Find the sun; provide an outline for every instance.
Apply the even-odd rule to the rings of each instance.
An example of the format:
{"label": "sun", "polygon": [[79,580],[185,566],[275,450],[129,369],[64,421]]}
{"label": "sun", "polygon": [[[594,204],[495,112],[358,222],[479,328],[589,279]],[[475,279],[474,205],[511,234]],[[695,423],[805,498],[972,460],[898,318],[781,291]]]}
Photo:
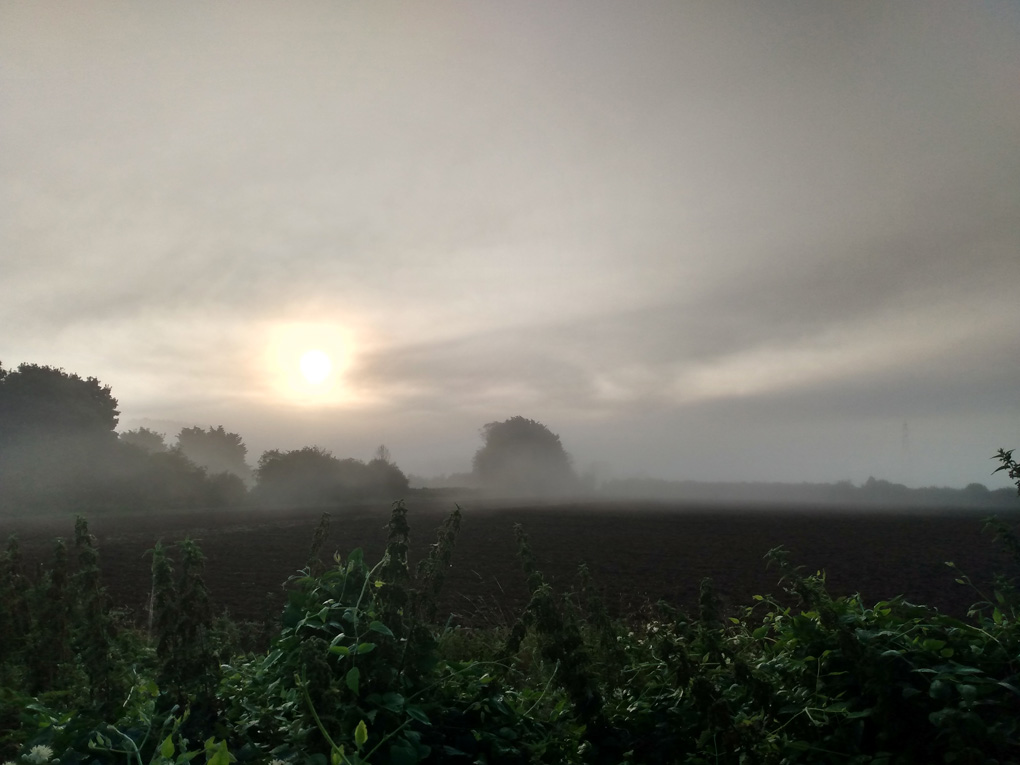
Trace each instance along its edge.
{"label": "sun", "polygon": [[302,374],[309,384],[316,385],[320,385],[328,378],[332,370],[333,366],[331,359],[323,350],[313,349],[305,352],[301,357],[299,365]]}
{"label": "sun", "polygon": [[349,327],[338,323],[316,322],[280,322],[267,325],[265,354],[267,393],[275,400],[298,406],[324,407],[351,404],[352,396],[347,377],[352,367],[352,350],[355,346],[354,334]]}

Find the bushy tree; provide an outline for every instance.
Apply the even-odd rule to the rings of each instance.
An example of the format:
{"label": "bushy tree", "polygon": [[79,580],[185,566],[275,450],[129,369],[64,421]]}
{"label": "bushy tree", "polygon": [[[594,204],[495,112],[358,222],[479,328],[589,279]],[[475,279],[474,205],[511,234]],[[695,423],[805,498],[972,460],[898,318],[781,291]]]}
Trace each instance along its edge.
{"label": "bushy tree", "polygon": [[570,459],[558,436],[541,423],[518,415],[502,422],[490,422],[480,430],[485,445],[476,452],[473,463],[474,474],[481,485],[491,490],[512,495],[532,496],[564,493],[576,488],[577,480]]}
{"label": "bushy tree", "polygon": [[230,473],[208,475],[206,471],[189,460],[176,448],[150,454],[132,445],[119,444],[121,453],[116,463],[107,466],[106,473],[96,477],[100,481],[109,505],[135,510],[208,507],[220,507],[241,504],[246,498],[247,490],[241,478]]}
{"label": "bushy tree", "polygon": [[159,433],[144,427],[123,432],[119,434],[119,439],[122,443],[134,446],[150,454],[166,452],[168,448],[165,441],[165,434]]}
{"label": "bushy tree", "polygon": [[375,494],[395,500],[406,495],[410,484],[407,476],[394,462],[381,458],[374,458],[365,466],[369,485]]}
{"label": "bushy tree", "polygon": [[0,445],[5,446],[20,439],[30,438],[86,435],[109,440],[114,438],[119,416],[117,401],[112,395],[110,386],[104,386],[94,377],[84,378],[57,368],[24,363],[15,370],[0,370]]}
{"label": "bushy tree", "polygon": [[[132,509],[220,506],[238,504],[247,494],[242,479],[233,474],[208,474],[177,449],[167,449],[163,435],[144,428],[116,435],[119,412],[110,388],[93,377],[84,378],[60,369],[32,364],[22,364],[15,370],[0,369],[0,512]],[[202,432],[206,438],[232,446],[243,462],[244,447],[239,437],[220,428]]]}
{"label": "bushy tree", "polygon": [[119,415],[117,404],[109,386],[104,386],[94,377],[83,378],[56,368],[22,363],[16,370],[0,370],[0,503],[12,506],[61,507],[87,499],[98,488],[94,479],[113,459],[117,446],[116,427]]}
{"label": "bushy tree", "polygon": [[240,435],[226,431],[222,425],[215,428],[211,426],[206,430],[196,427],[182,429],[177,436],[176,447],[193,463],[203,468],[211,475],[226,472],[231,473],[245,480],[250,480],[251,470],[246,461],[247,449]]}
{"label": "bushy tree", "polygon": [[378,457],[367,464],[354,458],[339,459],[327,450],[313,446],[286,452],[275,450],[265,452],[259,460],[256,470],[257,496],[261,501],[271,504],[325,504],[347,501],[378,499],[397,500],[407,491],[409,483],[405,474],[394,464]]}
{"label": "bushy tree", "polygon": [[290,451],[270,450],[263,453],[259,460],[255,472],[258,496],[263,502],[276,503],[287,502],[301,504],[315,504],[333,500],[339,473],[339,460],[326,450],[313,446]]}

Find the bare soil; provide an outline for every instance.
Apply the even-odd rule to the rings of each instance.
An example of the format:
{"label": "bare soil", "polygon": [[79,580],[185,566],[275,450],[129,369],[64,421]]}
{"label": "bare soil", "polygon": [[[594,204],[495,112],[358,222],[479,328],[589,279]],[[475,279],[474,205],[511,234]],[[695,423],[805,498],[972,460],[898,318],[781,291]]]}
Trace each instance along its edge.
{"label": "bare soil", "polygon": [[[443,597],[443,609],[461,623],[490,624],[511,621],[527,601],[524,577],[515,556],[514,523],[524,526],[545,576],[561,591],[575,585],[577,566],[585,561],[612,610],[625,615],[661,599],[687,609],[696,608],[700,581],[710,576],[726,606],[749,605],[754,594],[778,593],[777,572],[767,570],[762,556],[780,544],[808,571],[824,570],[832,594],[860,593],[868,604],[900,595],[960,616],[980,597],[973,589],[957,584],[945,561],[953,561],[984,589],[997,572],[1019,574],[1006,553],[982,529],[982,514],[971,511],[846,510],[587,502],[543,506],[464,507],[461,531]],[[150,589],[150,550],[159,539],[166,544],[188,537],[197,540],[206,556],[206,581],[216,608],[240,619],[258,619],[278,611],[285,598],[284,582],[307,563],[312,536],[323,509],[273,511],[245,510],[98,516],[88,520],[98,543],[105,584],[114,604],[141,618]],[[386,545],[388,506],[332,509],[330,535],[323,552],[326,559],[334,549],[344,556],[360,546],[371,563],[379,559]],[[0,536],[17,533],[29,571],[48,558],[55,537],[73,538],[73,519],[64,517],[0,520]],[[453,503],[432,501],[408,505],[412,531],[412,563],[426,552]],[[1016,525],[1020,513],[1003,518]]]}

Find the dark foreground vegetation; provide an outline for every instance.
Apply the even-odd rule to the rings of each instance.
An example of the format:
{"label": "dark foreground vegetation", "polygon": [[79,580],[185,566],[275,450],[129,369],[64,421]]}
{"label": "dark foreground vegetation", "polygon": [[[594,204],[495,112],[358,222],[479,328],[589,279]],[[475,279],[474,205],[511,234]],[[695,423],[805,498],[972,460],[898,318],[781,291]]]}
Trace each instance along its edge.
{"label": "dark foreground vegetation", "polygon": [[[636,613],[615,616],[586,566],[570,587],[552,587],[524,527],[515,527],[517,558],[528,596],[522,608],[487,626],[461,627],[439,606],[463,517],[458,509],[441,524],[432,544],[412,565],[407,511],[398,503],[390,516],[385,547],[378,559],[356,549],[322,563],[329,518],[325,517],[313,537],[305,568],[289,580],[281,618],[242,624],[214,614],[204,575],[205,556],[192,540],[149,550],[150,598],[142,625],[111,607],[101,580],[99,551],[84,519],[77,519],[73,544],[55,543],[49,563],[29,576],[16,541],[10,542],[1,565],[0,754],[11,762],[264,763],[566,762],[571,763],[1020,762],[1020,597],[1003,573],[989,587],[975,586],[975,605],[960,617],[897,597],[871,604],[858,595],[832,595],[822,574],[801,570],[785,549],[771,549],[765,559],[782,586],[779,594],[724,605],[710,579],[703,580],[692,609],[651,601]],[[989,523],[1011,566],[1020,565],[1020,543],[1007,523]],[[970,586],[968,574],[957,569],[945,586]],[[1012,455],[1002,452],[1003,467],[1018,479]]]}
{"label": "dark foreground vegetation", "polygon": [[[265,452],[251,471],[241,437],[220,427],[182,429],[173,448],[147,429],[117,434],[117,401],[99,381],[32,364],[0,372],[0,526],[17,531],[0,554],[0,760],[6,764],[183,763],[393,763],[1020,763],[1020,598],[1009,577],[1020,563],[1020,544],[1010,524],[992,520],[986,526],[1000,544],[997,557],[966,541],[980,526],[976,518],[943,513],[846,515],[829,508],[820,513],[599,511],[594,507],[511,509],[462,519],[460,509],[439,522],[429,547],[414,550],[407,509],[397,502],[379,539],[384,519],[355,503],[408,494],[408,480],[381,446],[373,460],[339,459],[319,448]],[[561,493],[581,486],[558,437],[539,423],[518,417],[485,426],[472,474],[481,486],[518,496]],[[336,507],[341,553],[328,555],[329,514],[323,514],[309,546],[302,513],[272,514],[265,508],[298,503]],[[90,513],[104,543],[78,514],[71,541],[39,542],[69,510]],[[878,503],[905,499],[896,485],[873,481],[859,489]],[[751,588],[747,572],[767,565],[779,592]],[[1020,467],[1004,450],[998,462],[1020,488]],[[962,491],[987,507],[991,493],[975,484]],[[666,486],[690,501],[699,487]],[[516,520],[509,551],[501,526]],[[801,500],[816,502],[816,488],[807,487]],[[302,564],[281,590],[272,586]]]}

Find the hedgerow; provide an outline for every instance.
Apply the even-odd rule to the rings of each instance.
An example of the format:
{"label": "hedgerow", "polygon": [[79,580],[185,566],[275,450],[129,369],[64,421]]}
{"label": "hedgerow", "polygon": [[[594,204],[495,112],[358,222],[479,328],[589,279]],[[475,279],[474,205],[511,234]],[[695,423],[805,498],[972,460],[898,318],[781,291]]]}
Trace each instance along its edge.
{"label": "hedgerow", "polygon": [[[288,601],[266,647],[254,651],[234,624],[212,616],[199,547],[190,540],[151,550],[153,587],[146,628],[126,623],[108,604],[100,577],[99,552],[83,518],[76,521],[74,554],[58,539],[51,562],[34,578],[25,573],[16,539],[0,557],[0,758],[11,763],[297,763],[313,765],[392,763],[995,763],[1020,762],[1020,600],[1006,571],[962,620],[899,598],[868,605],[858,596],[832,597],[821,572],[804,572],[778,547],[765,557],[778,576],[781,591],[724,612],[709,580],[702,582],[699,609],[691,615],[663,603],[650,605],[638,618],[612,619],[585,567],[572,591],[557,594],[545,579],[522,528],[514,530],[531,600],[512,622],[481,629],[456,628],[439,616],[437,603],[461,522],[459,507],[442,526],[420,566],[409,569],[407,509],[400,502],[392,509],[386,553],[372,563],[358,549],[320,561],[330,518],[323,516],[307,565],[287,583]],[[1011,527],[991,519],[989,528],[1020,564],[1020,545]],[[1002,467],[1020,482],[1011,452],[999,452]],[[961,587],[974,585],[950,563],[951,575]]]}

